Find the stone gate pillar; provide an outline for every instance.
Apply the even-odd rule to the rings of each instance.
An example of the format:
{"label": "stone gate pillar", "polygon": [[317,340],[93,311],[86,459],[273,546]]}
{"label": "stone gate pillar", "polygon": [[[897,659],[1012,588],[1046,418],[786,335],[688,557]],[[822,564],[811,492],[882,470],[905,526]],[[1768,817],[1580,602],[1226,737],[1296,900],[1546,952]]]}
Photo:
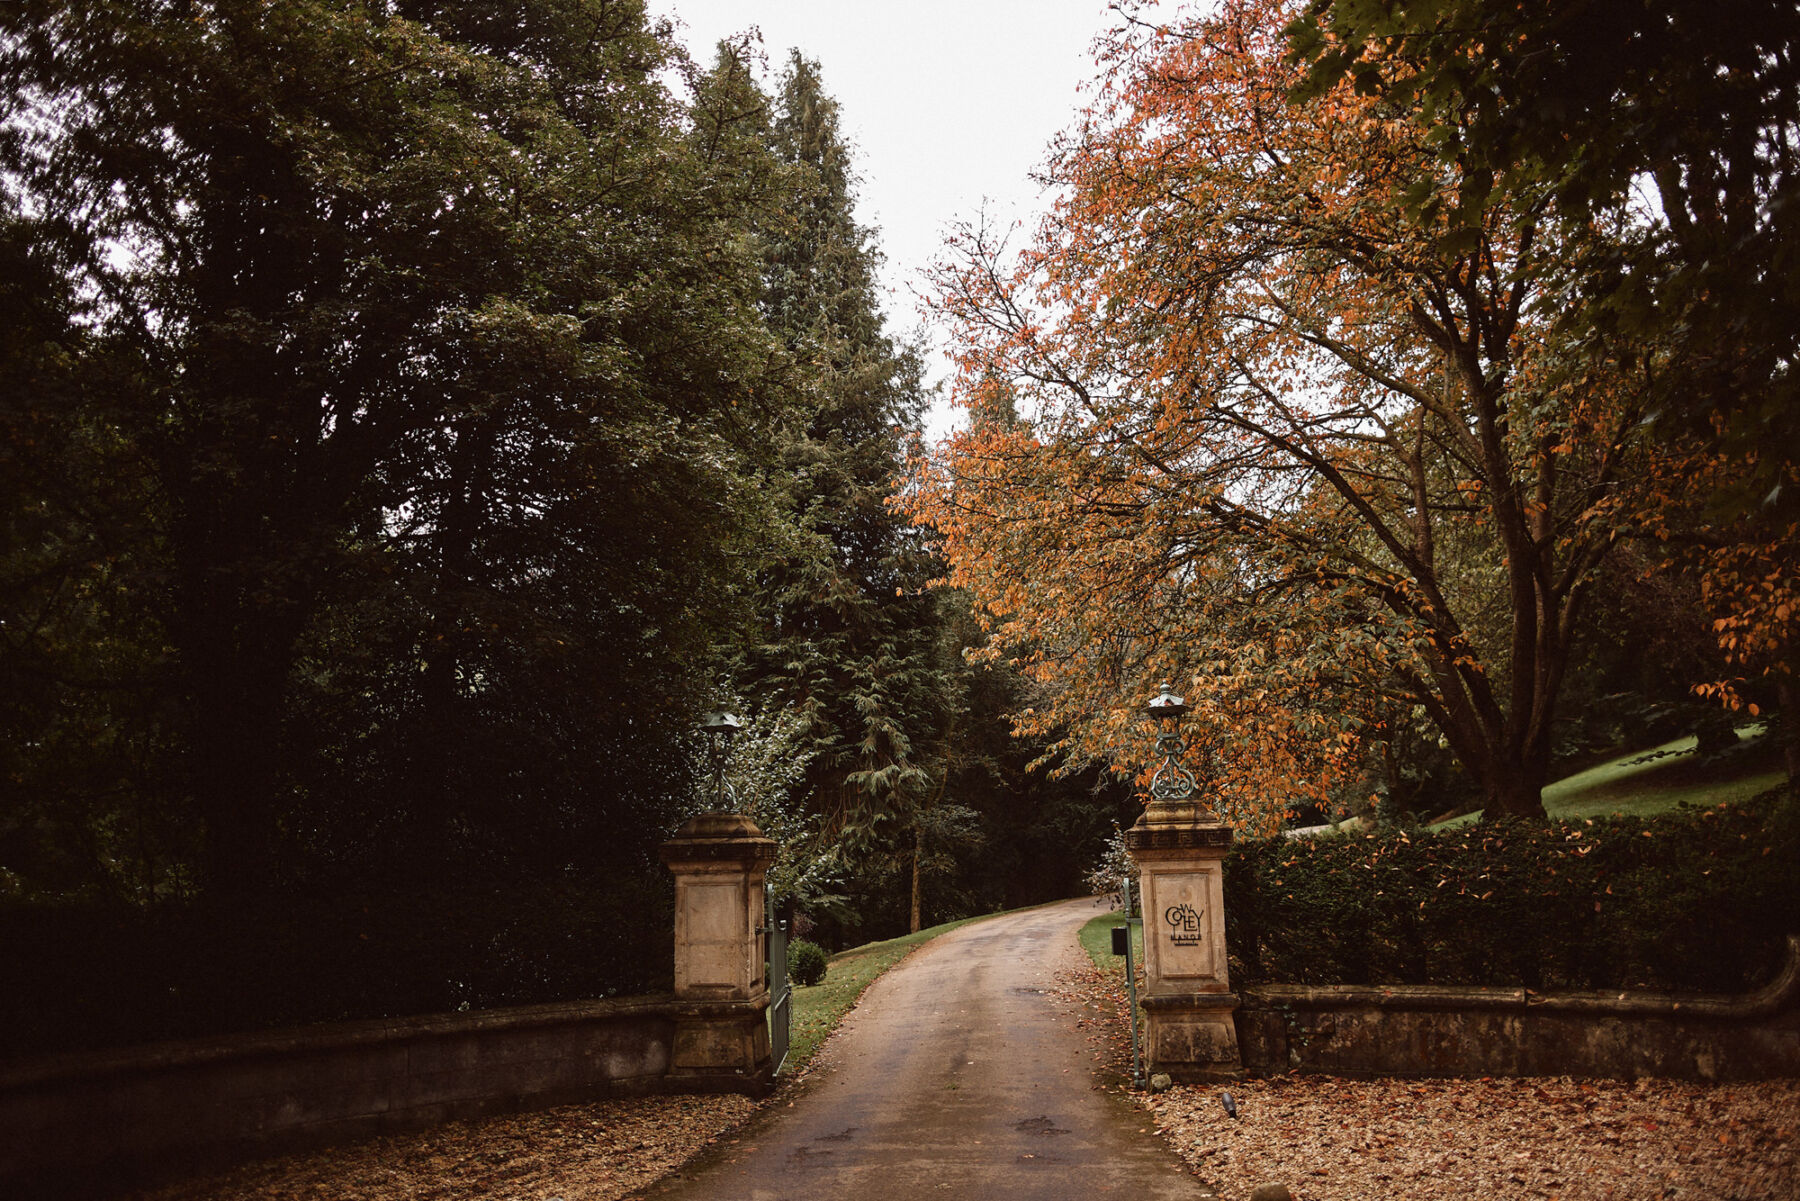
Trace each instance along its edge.
{"label": "stone gate pillar", "polygon": [[669,1076],[671,1085],[709,1091],[761,1092],[772,1080],[773,1069],[766,1015],[770,999],[765,976],[764,875],[774,856],[776,846],[744,815],[713,812],[691,818],[661,850],[661,858],[675,877],[674,967],[677,1010]]}
{"label": "stone gate pillar", "polygon": [[1176,724],[1186,705],[1165,686],[1147,710],[1166,726],[1158,744],[1167,759],[1152,781],[1151,799],[1142,816],[1125,835],[1126,846],[1139,869],[1143,917],[1146,986],[1141,1000],[1146,1014],[1146,1057],[1148,1074],[1165,1073],[1178,1082],[1195,1083],[1242,1076],[1234,1015],[1240,999],[1230,991],[1223,910],[1222,862],[1232,840],[1232,829],[1195,797],[1195,779],[1179,764],[1181,745]]}
{"label": "stone gate pillar", "polygon": [[1222,861],[1232,839],[1230,826],[1216,821],[1172,821],[1153,804],[1126,834],[1126,844],[1139,868],[1143,915],[1146,985],[1141,999],[1146,1015],[1146,1072],[1169,1074],[1175,1081],[1188,1083],[1235,1078],[1242,1074],[1233,1014],[1240,999],[1230,991],[1226,953],[1222,890]]}

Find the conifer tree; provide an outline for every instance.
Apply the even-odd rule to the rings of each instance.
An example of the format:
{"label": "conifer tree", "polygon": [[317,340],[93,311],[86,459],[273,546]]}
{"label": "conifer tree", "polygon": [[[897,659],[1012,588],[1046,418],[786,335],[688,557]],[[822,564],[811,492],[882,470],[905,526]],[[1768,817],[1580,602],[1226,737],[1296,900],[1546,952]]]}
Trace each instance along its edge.
{"label": "conifer tree", "polygon": [[806,783],[814,807],[825,816],[831,838],[863,851],[899,838],[916,859],[922,834],[921,816],[942,774],[943,733],[956,703],[954,673],[939,645],[937,599],[923,589],[938,567],[914,531],[888,507],[904,458],[906,439],[919,426],[927,396],[919,356],[886,333],[877,298],[878,251],[853,214],[855,181],[835,102],[823,89],[818,65],[795,52],[781,78],[768,134],[777,157],[792,169],[792,199],[766,231],[764,310],[809,390],[813,416],[787,447],[795,487],[790,500],[803,544],[761,581],[766,630],[746,665],[754,687],[780,696],[803,711],[818,753]]}

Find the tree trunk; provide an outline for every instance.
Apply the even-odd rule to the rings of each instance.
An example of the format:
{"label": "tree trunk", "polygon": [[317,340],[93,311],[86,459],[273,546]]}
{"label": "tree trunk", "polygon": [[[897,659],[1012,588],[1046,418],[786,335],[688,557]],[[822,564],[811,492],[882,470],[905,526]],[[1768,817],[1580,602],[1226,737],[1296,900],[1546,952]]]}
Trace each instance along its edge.
{"label": "tree trunk", "polygon": [[1776,686],[1780,710],[1777,722],[1777,736],[1781,738],[1789,789],[1800,793],[1800,690],[1791,676],[1779,676]]}
{"label": "tree trunk", "polygon": [[219,606],[196,605],[174,624],[176,648],[182,668],[187,784],[207,828],[203,872],[206,901],[223,909],[238,908],[267,893],[279,874],[276,839],[279,822],[284,703],[296,636],[298,613],[263,613],[248,599],[216,596]]}
{"label": "tree trunk", "polygon": [[910,932],[917,933],[921,928],[921,868],[923,835],[922,826],[914,824],[914,842],[912,858]]}
{"label": "tree trunk", "polygon": [[1501,776],[1490,776],[1484,785],[1484,822],[1515,817],[1543,820],[1548,817],[1542,802],[1542,783]]}

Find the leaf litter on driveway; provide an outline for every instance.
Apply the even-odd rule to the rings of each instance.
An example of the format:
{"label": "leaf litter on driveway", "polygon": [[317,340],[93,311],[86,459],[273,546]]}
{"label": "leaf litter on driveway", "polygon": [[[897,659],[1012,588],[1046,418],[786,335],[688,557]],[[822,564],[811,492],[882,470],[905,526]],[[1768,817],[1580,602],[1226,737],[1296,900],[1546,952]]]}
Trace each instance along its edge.
{"label": "leaf litter on driveway", "polygon": [[[1184,1160],[1225,1199],[1244,1201],[1259,1184],[1284,1183],[1296,1201],[1384,1201],[1399,1196],[1550,1201],[1793,1201],[1800,1198],[1800,1079],[1703,1084],[1657,1079],[1632,1082],[1551,1078],[1457,1080],[1349,1079],[1295,1073],[1213,1087],[1177,1086],[1160,1095],[1128,1090],[1131,1059],[1123,976],[1082,964],[1061,973],[1058,991],[1093,1046],[1101,1077],[1131,1099]],[[1228,1115],[1221,1095],[1230,1091],[1238,1116]]]}
{"label": "leaf litter on driveway", "polygon": [[314,1152],[270,1159],[147,1193],[144,1201],[593,1201],[615,1201],[678,1168],[707,1146],[730,1141],[731,1134],[754,1113],[757,1103],[743,1096],[661,1096],[598,1102],[480,1120],[454,1122],[417,1134],[388,1136]]}
{"label": "leaf litter on driveway", "polygon": [[[1467,1080],[1363,1080],[1287,1075],[1230,1084],[1239,1116],[1227,1115],[1218,1089],[1178,1086],[1158,1096],[1129,1090],[1131,1059],[1123,975],[1094,969],[1081,954],[1058,974],[1056,989],[1072,1033],[1086,1042],[1094,1059],[1093,1087],[1118,1091],[1222,1199],[1245,1201],[1259,1183],[1285,1183],[1297,1201],[1382,1201],[1418,1193],[1445,1199],[1565,1201],[1800,1201],[1800,1079],[1706,1085],[1660,1080],[1625,1082],[1560,1078]],[[433,1130],[268,1160],[141,1195],[149,1201],[619,1201],[714,1145],[728,1148],[757,1105],[744,1097],[689,1097],[611,1101],[446,1125]],[[764,1105],[793,1103],[791,1083]]]}

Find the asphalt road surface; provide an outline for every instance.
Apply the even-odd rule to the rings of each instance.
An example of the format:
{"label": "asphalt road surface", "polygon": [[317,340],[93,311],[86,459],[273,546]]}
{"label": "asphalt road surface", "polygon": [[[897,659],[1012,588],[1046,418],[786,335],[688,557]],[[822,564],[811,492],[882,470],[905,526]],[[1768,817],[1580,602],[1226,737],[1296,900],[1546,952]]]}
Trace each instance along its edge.
{"label": "asphalt road surface", "polygon": [[1083,1200],[1112,1196],[1151,1200],[1213,1196],[1152,1133],[1142,1133],[1146,1116],[1095,1085],[1095,1061],[1083,1035],[1072,1029],[1070,1004],[1051,995],[1055,970],[1076,954],[1075,933],[1097,910],[1085,899],[981,921],[933,939],[870,986],[835,1037],[828,1059],[789,1107],[773,1109],[739,1134],[738,1142],[640,1195],[660,1201],[912,1201],[919,1198]]}

